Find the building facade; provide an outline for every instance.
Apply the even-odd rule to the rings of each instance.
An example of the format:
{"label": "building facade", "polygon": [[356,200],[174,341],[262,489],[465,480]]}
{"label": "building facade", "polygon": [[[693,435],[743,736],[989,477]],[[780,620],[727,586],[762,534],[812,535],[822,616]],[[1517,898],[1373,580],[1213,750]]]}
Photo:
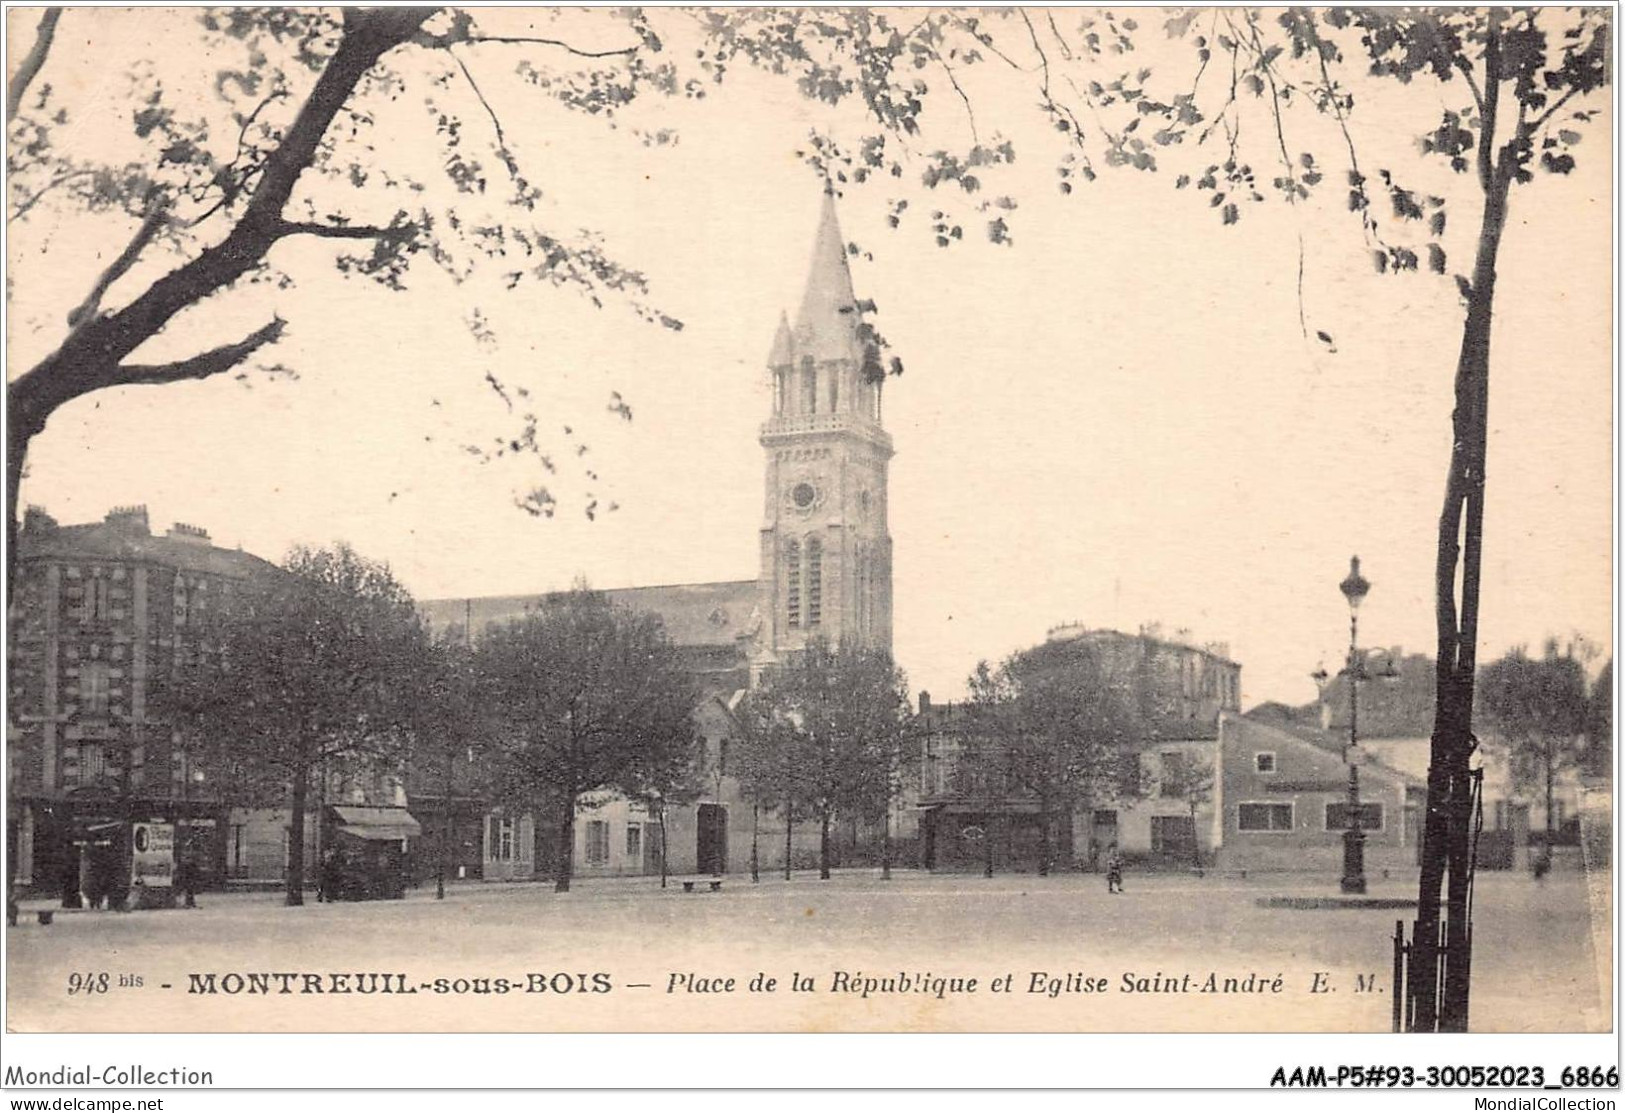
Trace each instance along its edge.
{"label": "building facade", "polygon": [[145,506],[114,509],[100,522],[63,527],[39,508],[28,509],[20,534],[8,649],[8,857],[11,883],[23,891],[60,892],[68,904],[106,897],[128,887],[127,830],[136,821],[174,824],[181,850],[194,862],[203,885],[216,885],[265,854],[281,856],[280,825],[258,813],[234,812],[222,803],[219,784],[187,744],[155,711],[166,679],[202,633],[204,617],[242,583],[281,573],[250,553],[216,547],[203,529],[179,523],[162,535],[151,533]]}
{"label": "building facade", "polygon": [[[1404,850],[1390,857],[1414,868],[1419,860],[1421,812],[1431,754],[1435,667],[1433,658],[1394,647],[1370,651],[1366,671],[1371,677],[1359,686],[1356,757],[1362,762],[1362,779],[1399,776],[1407,787],[1406,823],[1395,827],[1391,808],[1383,828]],[[1488,724],[1482,730],[1472,763],[1481,775],[1483,826],[1478,841],[1479,868],[1521,868],[1528,863],[1530,847],[1546,837],[1546,798],[1540,773],[1522,780],[1515,776],[1509,748]],[[1352,712],[1347,675],[1330,678],[1315,702],[1299,706],[1270,703],[1248,711],[1248,722],[1285,733],[1341,760],[1348,749]],[[1553,774],[1552,823],[1557,846],[1577,855],[1583,783],[1580,769],[1573,763],[1560,765]],[[1321,814],[1315,791],[1292,803],[1300,815]],[[1291,785],[1292,777],[1278,782]]]}
{"label": "building facade", "polygon": [[1220,865],[1230,871],[1298,871],[1337,876],[1342,868],[1344,834],[1354,816],[1365,836],[1365,865],[1368,877],[1409,875],[1416,868],[1426,783],[1383,762],[1370,752],[1351,754],[1358,766],[1359,807],[1353,811],[1349,804],[1349,751],[1346,737],[1275,720],[1267,714],[1224,717],[1220,727],[1223,768],[1220,814],[1222,821]]}
{"label": "building facade", "polygon": [[1112,848],[1131,861],[1184,868],[1211,862],[1223,840],[1220,719],[1239,711],[1239,666],[1221,645],[1196,645],[1149,628],[1134,634],[1069,625],[1051,629],[1046,645],[1088,653],[1106,681],[1126,694],[1139,734],[1120,751],[1118,768],[1100,771],[1087,798],[1070,800],[1058,813],[1044,817],[1034,797],[981,770],[998,769],[984,749],[999,744],[979,735],[966,705],[932,704],[927,695],[920,698],[919,859],[930,869],[955,870],[1000,869],[1035,870],[1045,844],[1045,823],[1053,863],[1059,867],[1095,868]]}

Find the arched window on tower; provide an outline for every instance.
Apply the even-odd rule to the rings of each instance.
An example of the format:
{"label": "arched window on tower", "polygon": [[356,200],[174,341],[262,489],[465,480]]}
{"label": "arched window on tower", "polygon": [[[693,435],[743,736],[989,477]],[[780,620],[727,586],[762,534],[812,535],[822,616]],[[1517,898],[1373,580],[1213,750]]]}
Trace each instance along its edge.
{"label": "arched window on tower", "polygon": [[819,626],[821,619],[821,576],[822,548],[820,539],[814,537],[808,539],[806,550],[806,568],[807,626],[811,628]]}
{"label": "arched window on tower", "polygon": [[841,369],[832,367],[829,377],[829,412],[834,413],[839,411]]}
{"label": "arched window on tower", "polygon": [[801,547],[797,540],[792,539],[786,545],[785,556],[787,572],[786,579],[786,589],[787,593],[786,608],[787,626],[792,629],[799,628],[801,624]]}
{"label": "arched window on tower", "polygon": [[786,398],[786,378],[787,374],[784,369],[774,370],[773,413],[780,416],[784,411]]}
{"label": "arched window on tower", "polygon": [[817,368],[812,358],[808,356],[803,359],[801,370],[802,382],[802,397],[804,413],[817,413]]}

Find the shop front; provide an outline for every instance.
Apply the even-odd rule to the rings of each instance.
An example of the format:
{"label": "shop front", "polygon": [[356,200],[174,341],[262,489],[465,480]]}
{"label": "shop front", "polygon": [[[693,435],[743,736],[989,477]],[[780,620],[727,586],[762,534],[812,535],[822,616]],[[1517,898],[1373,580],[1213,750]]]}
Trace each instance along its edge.
{"label": "shop front", "polygon": [[157,853],[149,845],[155,838],[164,843],[168,879],[180,868],[194,890],[219,887],[224,875],[223,829],[218,806],[208,801],[181,801],[124,797],[107,790],[89,787],[55,798],[37,798],[16,803],[7,842],[15,894],[59,897],[64,908],[113,908],[168,906],[152,893],[134,893],[139,875],[142,889],[167,888],[152,869],[137,875],[136,828],[147,827],[145,854]]}
{"label": "shop front", "polygon": [[331,900],[401,899],[412,870],[407,858],[408,840],[422,836],[421,824],[403,807],[327,806],[323,813],[323,850],[317,873],[322,897]]}

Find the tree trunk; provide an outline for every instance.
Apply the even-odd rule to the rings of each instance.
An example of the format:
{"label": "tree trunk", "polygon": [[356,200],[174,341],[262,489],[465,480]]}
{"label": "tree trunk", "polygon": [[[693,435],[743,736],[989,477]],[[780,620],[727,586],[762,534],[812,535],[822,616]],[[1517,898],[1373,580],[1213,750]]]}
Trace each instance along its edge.
{"label": "tree trunk", "polygon": [[1552,862],[1556,830],[1554,810],[1554,742],[1552,736],[1547,735],[1544,741],[1546,833],[1543,855],[1545,865],[1548,869]]}
{"label": "tree trunk", "polygon": [[657,818],[661,841],[660,850],[661,888],[666,888],[668,884],[668,843],[666,823],[666,808],[663,799],[657,807]]}
{"label": "tree trunk", "polygon": [[1050,876],[1052,848],[1050,804],[1047,797],[1040,795],[1040,856],[1038,866],[1039,876],[1045,877]]}
{"label": "tree trunk", "polygon": [[302,906],[304,902],[303,892],[304,876],[304,841],[309,783],[309,769],[301,766],[292,779],[290,806],[289,837],[285,903],[289,906]]}
{"label": "tree trunk", "polygon": [[[1466,1031],[1470,967],[1467,921],[1473,786],[1468,762],[1475,746],[1472,732],[1487,433],[1488,376],[1496,261],[1506,218],[1509,178],[1501,168],[1492,168],[1485,183],[1485,204],[1455,382],[1452,455],[1439,526],[1435,584],[1437,637],[1436,710],[1432,740],[1410,992],[1414,1009],[1413,1030]],[[1439,956],[1433,945],[1440,932],[1440,889],[1447,876],[1446,911],[1448,962],[1442,999],[1435,996]],[[1460,566],[1460,607],[1455,603],[1458,562]],[[1490,56],[1498,56],[1498,44],[1491,43]]]}
{"label": "tree trunk", "polygon": [[558,836],[555,857],[555,892],[569,892],[573,863],[573,840],[576,793],[570,792],[564,796],[559,819]]}
{"label": "tree trunk", "polygon": [[760,808],[758,803],[753,802],[752,814],[753,818],[751,853],[750,863],[751,879],[753,883],[759,883],[760,879],[759,868],[759,818]]}
{"label": "tree trunk", "polygon": [[889,802],[883,814],[882,841],[882,869],[881,876],[882,880],[890,880],[892,876],[892,842],[891,815]]}
{"label": "tree trunk", "polygon": [[446,763],[446,773],[444,781],[443,816],[442,832],[437,863],[436,900],[444,900],[449,855],[453,829],[452,814],[452,800],[454,759],[449,749],[444,755]]}
{"label": "tree trunk", "polygon": [[990,812],[986,819],[983,836],[984,858],[984,877],[991,879],[994,875],[994,817]]}
{"label": "tree trunk", "polygon": [[792,877],[793,823],[793,801],[787,797],[785,804],[784,812],[785,818],[785,835],[784,880],[789,881]]}
{"label": "tree trunk", "polygon": [[830,880],[830,838],[831,816],[827,807],[820,811],[820,869],[819,876],[821,880]]}

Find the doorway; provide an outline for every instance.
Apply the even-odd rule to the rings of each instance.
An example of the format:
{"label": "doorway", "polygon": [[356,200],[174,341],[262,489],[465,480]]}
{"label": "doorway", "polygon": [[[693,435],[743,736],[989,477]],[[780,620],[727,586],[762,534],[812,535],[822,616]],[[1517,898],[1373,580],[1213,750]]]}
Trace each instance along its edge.
{"label": "doorway", "polygon": [[697,834],[696,871],[703,874],[720,875],[727,871],[727,807],[717,804],[699,804],[697,811]]}
{"label": "doorway", "polygon": [[1092,816],[1091,839],[1089,849],[1089,869],[1094,870],[1099,868],[1108,850],[1118,842],[1118,815],[1116,809],[1095,809]]}

